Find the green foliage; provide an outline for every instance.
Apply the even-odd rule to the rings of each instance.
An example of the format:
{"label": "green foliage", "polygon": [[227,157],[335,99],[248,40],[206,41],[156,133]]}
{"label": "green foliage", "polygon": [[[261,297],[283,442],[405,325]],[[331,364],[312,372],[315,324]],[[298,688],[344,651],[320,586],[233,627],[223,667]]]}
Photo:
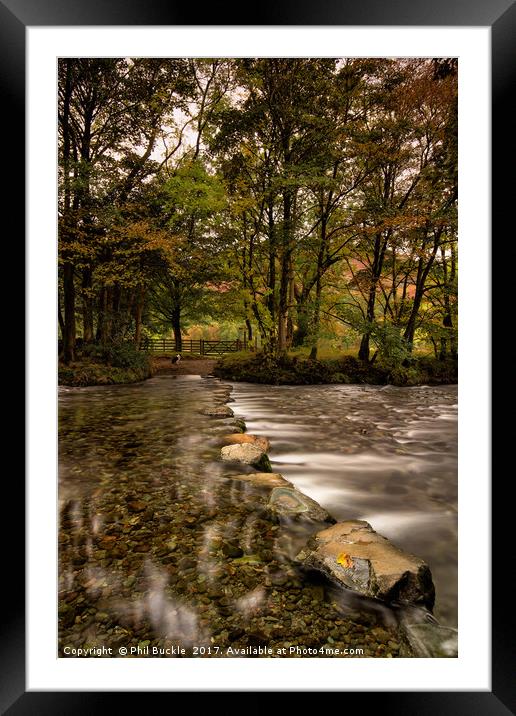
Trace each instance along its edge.
{"label": "green foliage", "polygon": [[400,366],[409,359],[411,352],[411,347],[403,337],[400,327],[387,323],[378,323],[371,326],[371,338],[377,347],[379,361],[386,367],[391,367]]}
{"label": "green foliage", "polygon": [[145,372],[148,367],[148,356],[142,351],[137,350],[133,343],[123,342],[109,344],[104,346],[100,344],[89,344],[83,347],[81,352],[83,358],[93,363],[99,363],[118,368],[127,368]]}
{"label": "green foliage", "polygon": [[[142,381],[152,376],[151,360],[142,353],[138,360],[133,360],[131,365],[120,366],[86,359],[75,362],[68,365],[59,365],[58,372],[58,384],[63,385],[80,387],[94,385],[126,384]],[[127,352],[122,352],[118,357],[112,356],[121,363],[129,363]]]}
{"label": "green foliage", "polygon": [[171,212],[169,222],[172,227],[180,226],[193,217],[197,219],[210,217],[216,212],[222,211],[226,205],[226,200],[224,186],[216,175],[210,174],[199,160],[184,163],[165,183],[163,187],[166,200],[165,209]]}
{"label": "green foliage", "polygon": [[[423,375],[411,357],[419,339],[433,344],[436,356],[457,355],[457,69],[450,59],[272,58],[217,59],[115,58],[69,58],[59,61],[59,266],[61,325],[66,361],[74,360],[72,333],[79,331],[87,342],[97,336],[105,346],[133,335],[209,330],[219,321],[222,335],[232,339],[247,320],[258,333],[265,348],[278,354],[276,359],[250,371],[261,379],[311,381],[383,381],[411,384]],[[360,345],[360,355],[375,364],[348,366],[283,355],[293,346],[317,350],[327,341],[340,348]],[[91,361],[125,369],[141,369],[140,359],[118,344],[107,349],[89,348]]]}
{"label": "green foliage", "polygon": [[214,373],[223,379],[277,385],[294,385],[336,383],[341,384],[367,384],[380,385],[391,384],[399,386],[425,384],[448,384],[457,382],[457,362],[452,360],[444,361],[428,358],[414,358],[409,366],[395,366],[378,363],[371,364],[349,355],[321,360],[312,360],[294,355],[278,357],[268,354],[235,353],[224,356],[216,365]]}
{"label": "green foliage", "polygon": [[284,384],[322,384],[331,382],[331,372],[322,362],[305,359],[301,359],[296,356],[288,356],[275,357],[271,354],[261,353],[256,354],[242,353],[225,355],[215,368],[215,374],[226,379],[236,380],[277,385]]}

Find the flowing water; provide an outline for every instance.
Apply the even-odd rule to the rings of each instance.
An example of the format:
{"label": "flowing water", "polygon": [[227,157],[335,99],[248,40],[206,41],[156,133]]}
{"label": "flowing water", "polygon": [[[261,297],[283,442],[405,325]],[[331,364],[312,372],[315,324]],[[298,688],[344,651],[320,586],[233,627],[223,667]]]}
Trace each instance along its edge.
{"label": "flowing water", "polygon": [[268,436],[271,442],[270,457],[274,471],[279,472],[323,506],[337,519],[363,519],[399,546],[425,559],[430,566],[436,587],[435,615],[443,623],[454,627],[457,623],[457,386],[430,386],[412,387],[341,385],[275,387],[236,383],[234,394],[236,410],[246,417],[249,433]]}
{"label": "flowing water", "polygon": [[[362,518],[403,547],[428,560],[437,585],[437,615],[447,623],[454,624],[456,559],[456,389],[447,387],[406,389],[345,386],[277,387],[236,384],[232,387],[213,378],[160,376],[136,385],[59,389],[59,655],[103,655],[76,651],[107,647],[137,649],[137,656],[175,656],[180,645],[192,656],[229,656],[228,648],[321,646],[341,649],[358,644],[364,648],[363,656],[404,656],[398,637],[396,614],[381,605],[348,599],[299,571],[291,559],[306,540],[307,532],[270,521],[265,509],[268,492],[234,476],[251,470],[219,461],[223,435],[235,431],[235,418],[209,418],[202,410],[233,400],[230,404],[237,417],[245,418],[249,432],[269,436],[273,466],[337,518]],[[321,528],[320,523],[308,527],[308,532]]]}

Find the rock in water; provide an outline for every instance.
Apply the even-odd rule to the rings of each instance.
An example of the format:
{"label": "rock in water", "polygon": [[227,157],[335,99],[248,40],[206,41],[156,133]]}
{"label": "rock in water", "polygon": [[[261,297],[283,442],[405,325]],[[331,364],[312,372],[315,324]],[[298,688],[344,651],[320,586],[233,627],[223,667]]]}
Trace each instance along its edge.
{"label": "rock in water", "polygon": [[455,629],[431,622],[414,624],[406,623],[402,623],[402,629],[410,645],[415,656],[421,658],[454,658],[458,656],[458,631]]}
{"label": "rock in water", "polygon": [[225,418],[226,417],[233,417],[234,415],[233,411],[228,406],[224,405],[219,405],[221,406],[216,406],[209,408],[204,409],[201,413],[208,416]]}
{"label": "rock in water", "polygon": [[244,420],[240,418],[236,418],[234,422],[235,428],[244,433],[246,432],[246,424]]}
{"label": "rock in water", "polygon": [[221,457],[223,461],[232,462],[236,462],[254,466],[265,472],[271,472],[272,470],[268,457],[264,450],[252,444],[246,444],[238,445],[236,444],[223,447],[221,450]]}
{"label": "rock in water", "polygon": [[435,591],[429,567],[423,560],[401,550],[384,537],[374,531],[366,521],[351,520],[336,524],[329,528],[319,532],[311,538],[307,545],[296,557],[305,567],[315,569],[323,573],[336,583],[365,595],[388,601],[398,601],[403,603],[420,604],[432,610],[435,597]]}
{"label": "rock in water", "polygon": [[269,511],[281,517],[287,518],[300,517],[319,522],[335,522],[334,518],[316,502],[293,487],[281,487],[273,488],[267,506]]}
{"label": "rock in water", "polygon": [[223,440],[227,443],[232,444],[244,444],[246,443],[253,444],[262,449],[267,453],[270,448],[270,444],[266,437],[252,435],[250,434],[235,433],[223,436]]}
{"label": "rock in water", "polygon": [[233,480],[240,480],[248,482],[254,485],[272,488],[281,487],[291,487],[291,483],[285,479],[282,475],[275,473],[252,473],[248,474],[228,475],[229,478]]}

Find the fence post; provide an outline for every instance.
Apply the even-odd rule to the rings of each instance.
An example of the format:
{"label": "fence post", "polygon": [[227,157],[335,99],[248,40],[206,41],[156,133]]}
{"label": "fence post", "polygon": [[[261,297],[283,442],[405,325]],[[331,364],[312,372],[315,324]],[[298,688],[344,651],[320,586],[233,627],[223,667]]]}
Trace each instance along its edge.
{"label": "fence post", "polygon": [[201,338],[200,341],[200,354],[203,355],[204,355],[204,339]]}

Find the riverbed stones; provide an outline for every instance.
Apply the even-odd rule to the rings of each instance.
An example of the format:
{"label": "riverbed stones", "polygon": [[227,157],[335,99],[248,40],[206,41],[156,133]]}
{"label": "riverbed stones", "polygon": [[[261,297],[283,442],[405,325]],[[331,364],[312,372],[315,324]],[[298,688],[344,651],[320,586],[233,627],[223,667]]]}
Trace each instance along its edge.
{"label": "riverbed stones", "polygon": [[[168,453],[169,437],[161,428],[170,411],[168,390],[161,418],[156,417],[157,443],[152,445],[152,456],[143,450],[140,458],[111,469],[120,452],[116,443],[105,449],[103,464],[92,469],[91,494],[72,501],[60,524],[60,586],[59,654],[64,657],[63,647],[109,646],[114,649],[112,656],[119,657],[118,648],[147,644],[152,647],[175,647],[176,643],[223,646],[217,657],[236,656],[225,652],[227,646],[243,649],[251,642],[264,639],[274,652],[274,658],[281,658],[280,646],[318,649],[330,645],[341,651],[327,656],[347,657],[343,648],[361,645],[365,657],[397,656],[398,624],[389,626],[390,640],[386,642],[386,633],[373,630],[384,623],[376,614],[367,622],[365,615],[343,613],[319,584],[312,584],[312,574],[303,572],[291,560],[290,524],[278,522],[263,508],[272,489],[285,486],[280,476],[244,465],[218,464],[216,481],[206,480],[209,470],[200,469],[179,444],[173,455]],[[196,415],[205,430],[198,437],[209,448],[202,460],[214,460],[214,439],[246,427],[234,428],[235,418],[207,421]],[[230,471],[250,472],[248,484],[234,482]],[[210,386],[202,385],[197,410],[203,409]],[[73,562],[77,547],[84,549],[85,563],[77,566]],[[293,544],[308,525],[295,524]],[[251,487],[263,480],[272,482],[266,488]],[[131,502],[145,502],[134,511],[127,506]],[[310,655],[286,652],[287,659]],[[216,393],[210,403],[220,403],[220,393]],[[321,529],[321,525],[309,523],[308,529]],[[99,487],[97,476],[99,469],[103,480]],[[171,653],[162,651],[157,656],[168,657]]]}
{"label": "riverbed stones", "polygon": [[241,474],[228,476],[233,480],[240,480],[262,487],[267,487],[273,489],[277,487],[291,487],[291,483],[288,481],[281,475],[277,473],[266,473],[258,472],[260,473]]}
{"label": "riverbed stones", "polygon": [[316,502],[293,487],[280,486],[273,489],[270,495],[267,507],[269,512],[281,518],[302,518],[317,522],[335,522],[334,518],[329,515],[329,513]]}
{"label": "riverbed stones", "polygon": [[140,500],[133,500],[128,503],[128,508],[130,512],[134,513],[138,513],[143,512],[146,510],[147,506],[146,502],[144,502]]}
{"label": "riverbed stones", "polygon": [[233,559],[237,558],[242,557],[244,553],[242,549],[241,549],[239,545],[233,542],[225,542],[222,546],[222,551],[224,555],[228,557]]}
{"label": "riverbed stones", "polygon": [[296,558],[306,568],[318,570],[338,584],[367,596],[375,597],[390,602],[395,601],[412,604],[421,604],[432,610],[435,597],[435,591],[429,567],[423,560],[398,548],[387,539],[374,531],[369,523],[359,520],[348,520],[316,533]]}
{"label": "riverbed stones", "polygon": [[271,472],[271,466],[267,455],[264,450],[253,444],[236,444],[223,447],[221,450],[221,459],[224,461],[244,464],[253,466],[258,468],[264,472]]}
{"label": "riverbed stones", "polygon": [[231,408],[226,405],[220,405],[207,408],[205,408],[202,412],[203,415],[220,418],[233,417],[234,413]]}
{"label": "riverbed stones", "polygon": [[223,442],[230,444],[254,444],[265,452],[268,452],[270,448],[270,443],[266,437],[253,435],[245,433],[235,433],[233,434],[223,435]]}

